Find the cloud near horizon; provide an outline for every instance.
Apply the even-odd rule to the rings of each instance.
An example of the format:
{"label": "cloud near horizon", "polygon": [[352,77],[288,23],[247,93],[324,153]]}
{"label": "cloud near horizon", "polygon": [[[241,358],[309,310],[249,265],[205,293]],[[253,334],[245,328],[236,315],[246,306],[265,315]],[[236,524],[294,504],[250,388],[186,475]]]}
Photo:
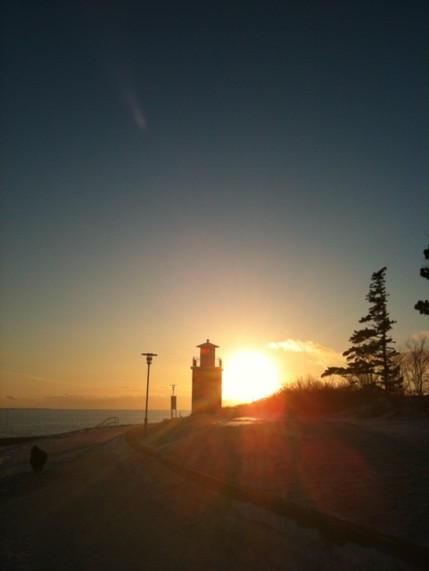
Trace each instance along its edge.
{"label": "cloud near horizon", "polygon": [[0,377],[6,377],[16,378],[29,381],[40,381],[46,383],[50,383],[54,384],[63,385],[68,384],[64,381],[58,380],[46,377],[40,376],[24,373],[12,371],[4,370],[0,370]]}
{"label": "cloud near horizon", "polygon": [[[43,395],[39,397],[26,397],[10,394],[4,397],[0,397],[0,408],[38,408],[61,409],[95,409],[112,410],[131,409],[144,410],[144,398],[140,395],[119,396],[117,397],[102,395],[101,396],[76,394],[54,395]],[[169,407],[169,403],[167,399],[154,396],[151,399],[151,409],[167,410]]]}
{"label": "cloud near horizon", "polygon": [[297,339],[286,339],[285,341],[273,342],[268,343],[267,348],[273,350],[281,350],[286,352],[301,353],[305,354],[315,363],[324,367],[344,364],[345,359],[342,354],[330,348],[309,340],[305,341]]}
{"label": "cloud near horizon", "polygon": [[408,341],[418,341],[421,339],[425,339],[425,338],[429,340],[429,331],[419,331],[415,332],[410,336]]}

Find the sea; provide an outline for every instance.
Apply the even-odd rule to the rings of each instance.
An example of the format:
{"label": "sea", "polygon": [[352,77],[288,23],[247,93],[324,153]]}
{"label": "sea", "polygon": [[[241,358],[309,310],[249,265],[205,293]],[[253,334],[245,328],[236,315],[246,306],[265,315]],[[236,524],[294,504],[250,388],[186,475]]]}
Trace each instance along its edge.
{"label": "sea", "polygon": [[[38,436],[52,435],[109,425],[135,425],[144,423],[145,410],[102,410],[80,409],[24,409],[0,408],[0,438]],[[171,410],[148,410],[148,423],[160,422],[171,417]],[[191,411],[181,411],[177,416],[188,416]]]}

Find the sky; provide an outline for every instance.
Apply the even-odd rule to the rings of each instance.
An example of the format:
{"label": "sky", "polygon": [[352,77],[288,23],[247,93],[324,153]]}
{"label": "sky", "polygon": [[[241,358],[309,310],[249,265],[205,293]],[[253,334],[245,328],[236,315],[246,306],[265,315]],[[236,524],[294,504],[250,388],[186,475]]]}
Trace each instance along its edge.
{"label": "sky", "polygon": [[145,352],[158,353],[151,367],[149,408],[168,408],[171,385],[175,383],[179,410],[190,409],[192,358],[206,339],[216,344],[224,366],[240,351],[254,351],[271,357],[282,384],[305,375],[319,376],[328,365],[338,365],[361,316],[365,315],[371,274],[386,266],[389,317],[397,321],[392,332],[398,350],[416,333],[428,331],[428,319],[414,310],[414,303],[427,297],[427,283],[418,275],[429,240],[429,105],[429,4],[424,0],[176,1],[6,0],[2,3],[1,122],[1,374],[0,407],[107,408],[143,408],[146,378]]}

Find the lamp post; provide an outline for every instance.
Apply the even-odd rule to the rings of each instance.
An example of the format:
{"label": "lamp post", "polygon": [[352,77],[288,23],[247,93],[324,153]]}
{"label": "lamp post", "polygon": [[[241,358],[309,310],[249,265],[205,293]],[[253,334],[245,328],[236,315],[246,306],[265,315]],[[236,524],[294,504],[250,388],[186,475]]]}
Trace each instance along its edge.
{"label": "lamp post", "polygon": [[141,355],[146,357],[147,367],[147,376],[146,397],[145,411],[144,426],[144,436],[146,436],[147,432],[147,422],[148,404],[149,388],[150,366],[152,362],[153,357],[158,355],[157,354],[151,353],[141,353],[143,354]]}

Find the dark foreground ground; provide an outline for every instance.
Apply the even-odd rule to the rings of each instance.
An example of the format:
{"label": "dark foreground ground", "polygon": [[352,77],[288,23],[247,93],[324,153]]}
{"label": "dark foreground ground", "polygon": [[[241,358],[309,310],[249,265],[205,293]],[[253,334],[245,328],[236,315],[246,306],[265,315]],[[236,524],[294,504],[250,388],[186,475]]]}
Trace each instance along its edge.
{"label": "dark foreground ground", "polygon": [[247,570],[269,569],[310,570],[404,570],[416,567],[393,556],[349,542],[340,547],[319,532],[299,525],[291,519],[216,492],[178,475],[153,457],[139,450],[141,445],[151,445],[166,457],[221,479],[260,489],[386,532],[428,547],[429,483],[429,428],[426,420],[377,421],[339,420],[255,422],[237,419],[216,418],[167,422],[151,429],[149,438],[143,439],[141,428],[117,427],[41,439],[37,445],[48,451],[49,459],[45,472],[36,476],[29,470],[29,451],[33,442],[0,448],[0,569],[5,570],[77,570],[120,569]]}

